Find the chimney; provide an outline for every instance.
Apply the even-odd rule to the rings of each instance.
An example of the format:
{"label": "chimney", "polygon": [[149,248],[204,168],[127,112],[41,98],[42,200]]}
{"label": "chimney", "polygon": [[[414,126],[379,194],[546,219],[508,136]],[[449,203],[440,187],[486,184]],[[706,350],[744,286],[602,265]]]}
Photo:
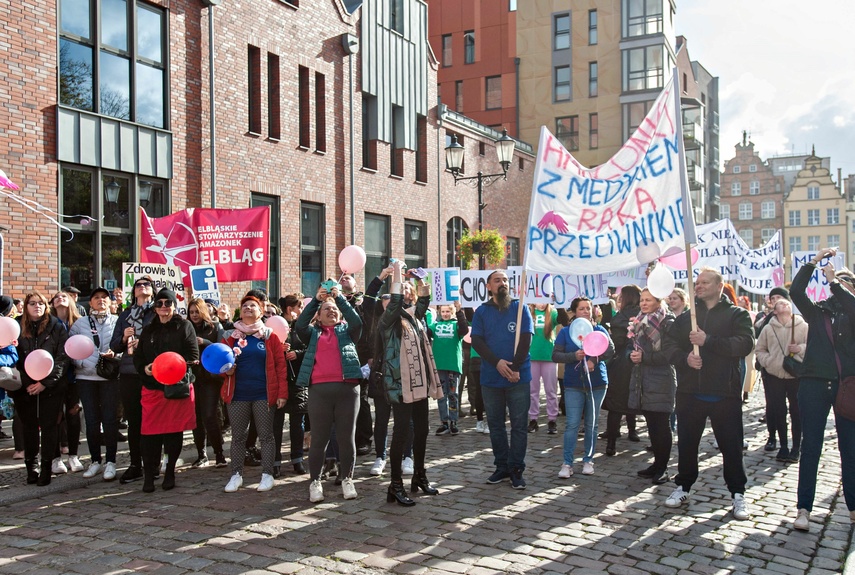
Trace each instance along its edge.
{"label": "chimney", "polygon": [[842,196],[843,190],[842,169],[842,168],[838,167],[838,191]]}

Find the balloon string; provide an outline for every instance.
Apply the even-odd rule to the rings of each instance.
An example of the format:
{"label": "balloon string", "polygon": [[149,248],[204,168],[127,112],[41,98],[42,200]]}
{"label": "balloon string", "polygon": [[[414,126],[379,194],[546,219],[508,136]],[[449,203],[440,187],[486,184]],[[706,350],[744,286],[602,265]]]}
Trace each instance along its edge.
{"label": "balloon string", "polygon": [[45,213],[46,212],[57,215],[60,218],[85,218],[95,220],[90,216],[82,214],[66,215],[46,207],[33,200],[28,199],[0,188],[0,195],[4,196],[18,203],[24,207],[44,217],[53,223],[61,229],[68,232],[71,237],[67,241],[72,241],[74,237],[74,232],[69,228],[61,223],[53,217]]}

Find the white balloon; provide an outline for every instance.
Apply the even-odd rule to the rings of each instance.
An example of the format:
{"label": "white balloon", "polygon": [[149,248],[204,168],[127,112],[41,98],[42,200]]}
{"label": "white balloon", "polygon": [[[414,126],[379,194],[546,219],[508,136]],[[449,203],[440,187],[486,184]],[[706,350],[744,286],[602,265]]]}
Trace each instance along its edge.
{"label": "white balloon", "polygon": [[664,298],[671,294],[675,287],[675,281],[671,272],[663,265],[657,265],[650,274],[647,279],[647,286],[651,294],[658,298]]}
{"label": "white balloon", "polygon": [[658,245],[654,243],[650,243],[650,244],[639,246],[636,252],[636,256],[640,264],[646,264],[659,258],[661,254],[661,251]]}

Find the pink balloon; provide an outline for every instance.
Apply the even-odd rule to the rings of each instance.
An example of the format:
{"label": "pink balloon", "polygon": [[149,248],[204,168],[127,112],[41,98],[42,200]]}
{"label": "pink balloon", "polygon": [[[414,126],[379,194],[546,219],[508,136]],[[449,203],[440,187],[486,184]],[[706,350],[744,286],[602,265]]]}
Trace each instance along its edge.
{"label": "pink balloon", "polygon": [[284,343],[287,339],[290,332],[290,326],[284,318],[280,316],[271,316],[267,320],[265,325],[273,330],[273,333],[277,335],[280,341]]}
{"label": "pink balloon", "polygon": [[312,297],[305,297],[303,301],[303,307],[307,306],[313,299]]}
{"label": "pink balloon", "polygon": [[343,273],[355,273],[360,271],[364,268],[366,261],[366,255],[364,250],[361,246],[351,245],[344,248],[340,253],[338,259],[339,266]]}
{"label": "pink balloon", "polygon": [[71,358],[75,360],[83,360],[91,356],[95,349],[94,341],[89,337],[83,334],[79,334],[70,337],[66,342],[65,347],[66,354]]}
{"label": "pink balloon", "polygon": [[[674,252],[669,249],[669,253],[659,258],[659,261],[673,270],[687,270],[687,262],[685,252],[684,250]],[[695,248],[691,248],[691,260],[693,265],[696,263],[699,257],[699,253]]]}
{"label": "pink balloon", "polygon": [[609,344],[609,339],[607,335],[600,331],[595,330],[584,337],[583,344],[583,349],[586,355],[591,356],[600,356],[608,350]]}
{"label": "pink balloon", "polygon": [[27,357],[24,364],[25,370],[31,379],[38,382],[49,376],[53,370],[54,366],[54,361],[49,352],[41,349],[37,349],[30,353]]}
{"label": "pink balloon", "polygon": [[18,322],[9,317],[0,317],[0,347],[5,347],[12,344],[13,341],[17,339],[20,334],[20,326]]}

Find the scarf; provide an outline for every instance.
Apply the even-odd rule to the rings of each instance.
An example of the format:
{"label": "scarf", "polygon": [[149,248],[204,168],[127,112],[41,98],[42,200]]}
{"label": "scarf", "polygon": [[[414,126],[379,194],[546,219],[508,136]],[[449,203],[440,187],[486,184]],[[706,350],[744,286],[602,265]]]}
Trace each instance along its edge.
{"label": "scarf", "polygon": [[648,314],[641,313],[634,319],[636,336],[637,334],[635,349],[657,351],[661,351],[661,336],[660,325],[666,314],[665,306],[660,306],[657,310]]}
{"label": "scarf", "polygon": [[149,301],[141,306],[135,303],[130,309],[130,313],[128,317],[129,325],[135,329],[135,333],[139,334],[141,332],[143,325],[143,319],[144,315],[152,306],[152,302]]}
{"label": "scarf", "polygon": [[402,389],[402,403],[413,403],[431,397],[438,400],[443,396],[431,346],[425,345],[414,323],[418,321],[412,314],[412,308],[401,310],[406,317],[402,316],[401,323],[402,331],[399,355]]}
{"label": "scarf", "polygon": [[241,351],[247,344],[246,338],[255,335],[258,339],[267,340],[272,332],[272,328],[267,328],[260,319],[251,324],[245,324],[241,319],[234,323],[234,329],[230,336],[234,342],[233,351],[236,357],[241,355]]}

